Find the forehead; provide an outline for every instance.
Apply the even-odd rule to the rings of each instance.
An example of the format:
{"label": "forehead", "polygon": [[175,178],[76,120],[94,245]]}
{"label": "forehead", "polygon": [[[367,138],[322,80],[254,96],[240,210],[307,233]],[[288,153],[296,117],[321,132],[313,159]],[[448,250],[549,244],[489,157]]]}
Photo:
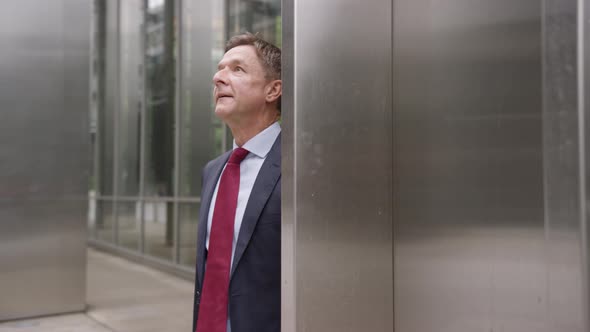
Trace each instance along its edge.
{"label": "forehead", "polygon": [[240,63],[240,64],[253,66],[257,65],[261,66],[255,47],[250,45],[242,45],[233,48],[227,51],[224,55],[222,59],[219,63],[219,66],[234,63]]}

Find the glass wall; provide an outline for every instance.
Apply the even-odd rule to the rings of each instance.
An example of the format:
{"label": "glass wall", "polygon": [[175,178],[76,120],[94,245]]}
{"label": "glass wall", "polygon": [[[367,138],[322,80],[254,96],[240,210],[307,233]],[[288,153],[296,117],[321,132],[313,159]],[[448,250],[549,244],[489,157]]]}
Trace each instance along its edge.
{"label": "glass wall", "polygon": [[213,114],[212,77],[223,54],[226,40],[232,35],[246,31],[257,33],[270,42],[281,45],[281,0],[228,0],[224,1],[144,0],[94,0],[94,8],[91,95],[91,114],[94,143],[94,173],[91,181],[89,226],[90,243],[158,262],[186,271],[194,270],[202,168],[207,162],[231,147],[232,138],[228,129]]}

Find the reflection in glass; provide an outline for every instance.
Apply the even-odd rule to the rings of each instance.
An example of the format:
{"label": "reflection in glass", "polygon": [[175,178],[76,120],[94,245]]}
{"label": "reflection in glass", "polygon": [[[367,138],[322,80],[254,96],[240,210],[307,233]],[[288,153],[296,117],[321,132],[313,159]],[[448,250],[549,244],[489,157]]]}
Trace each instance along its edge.
{"label": "reflection in glass", "polygon": [[175,42],[174,38],[175,32],[174,1],[167,0],[157,2],[151,1],[146,14],[145,36],[146,40],[145,58],[146,64],[146,150],[146,171],[145,196],[173,196],[173,189],[175,114],[175,54],[174,50]]}
{"label": "reflection in glass", "polygon": [[[225,44],[229,36],[248,30],[280,46],[280,0],[181,1],[175,0],[128,0],[122,1],[94,0],[93,49],[91,88],[91,134],[95,133],[95,168],[90,190],[89,235],[98,242],[114,243],[116,230],[116,245],[139,253],[142,248],[145,255],[172,261],[175,251],[179,254],[177,264],[193,268],[195,260],[195,245],[201,183],[201,172],[205,164],[231,147],[232,137],[226,127],[214,114],[212,77],[224,53]],[[196,203],[178,202],[178,198],[188,199]],[[117,219],[112,214],[116,201]],[[173,241],[178,231],[178,242]],[[178,222],[178,230],[174,226]]]}
{"label": "reflection in glass", "polygon": [[190,267],[194,267],[196,262],[196,245],[198,221],[198,215],[200,204],[198,203],[186,203],[179,206],[179,226],[180,230],[179,235],[179,263]]}
{"label": "reflection in glass", "polygon": [[[201,171],[206,163],[224,150],[223,139],[223,124],[213,115],[213,88],[211,79],[218,62],[223,54],[223,1],[213,1],[211,2],[184,2],[182,10],[183,20],[181,78],[183,84],[181,88],[180,122],[179,173],[179,195],[185,197],[194,197],[200,195],[201,183]],[[207,10],[206,5],[213,5],[213,11]],[[202,24],[203,20],[210,21],[210,25]],[[212,22],[210,16],[212,11],[214,16]]]}
{"label": "reflection in glass", "polygon": [[149,255],[168,260],[172,260],[173,256],[173,235],[173,224],[169,218],[169,216],[173,215],[173,202],[151,201],[145,201],[143,208],[143,214],[145,226],[145,252]]}
{"label": "reflection in glass", "polygon": [[100,195],[113,195],[113,191],[114,133],[114,119],[117,109],[117,90],[118,74],[117,65],[119,48],[118,43],[118,31],[117,8],[114,2],[98,1],[95,8],[96,12],[96,21],[97,37],[95,41],[96,52],[94,65],[95,77],[95,90],[93,94],[93,102],[97,110],[98,149],[97,190]]}
{"label": "reflection in glass", "polygon": [[228,38],[236,34],[246,31],[257,33],[266,40],[280,47],[282,43],[281,36],[281,0],[228,0]]}
{"label": "reflection in glass", "polygon": [[117,192],[118,196],[135,196],[139,195],[140,122],[142,77],[141,73],[142,61],[140,32],[143,13],[141,9],[141,0],[128,0],[120,3],[120,28],[121,32],[120,41],[120,111],[118,115],[117,155],[118,155],[117,169],[118,185]]}
{"label": "reflection in glass", "polygon": [[98,163],[100,161],[97,138],[98,140],[98,116],[100,107],[99,102],[103,94],[99,89],[99,85],[102,81],[104,54],[105,47],[104,42],[105,33],[104,32],[104,4],[99,1],[94,1],[93,6],[92,38],[90,57],[91,64],[90,87],[89,120],[90,141],[93,160],[91,167],[91,171],[89,179],[89,196],[95,196],[98,190],[98,178],[99,170]]}
{"label": "reflection in glass", "polygon": [[[226,33],[223,40],[223,46],[227,40],[233,36],[247,31],[258,35],[267,41],[274,44],[280,48],[282,44],[281,0],[227,0],[226,18]],[[224,130],[224,150],[228,150],[232,148],[232,144],[233,138],[230,130]]]}
{"label": "reflection in glass", "polygon": [[91,190],[88,197],[88,218],[87,222],[88,234],[90,238],[96,238],[96,224],[99,217],[97,209],[97,201],[95,192]]}
{"label": "reflection in glass", "polygon": [[[145,35],[146,88],[145,92],[146,108],[146,133],[145,152],[146,158],[144,196],[157,196],[161,197],[174,196],[175,125],[175,84],[176,76],[175,27],[174,4],[173,0],[150,1],[146,12]],[[166,205],[164,217],[166,244],[172,246],[173,238],[173,202],[161,203]]]}
{"label": "reflection in glass", "polygon": [[96,205],[97,211],[97,219],[95,227],[96,231],[96,238],[105,242],[112,243],[114,239],[114,232],[115,218],[113,214],[113,203],[110,201],[99,200]]}
{"label": "reflection in glass", "polygon": [[140,202],[117,202],[117,216],[118,238],[118,245],[134,250],[139,250],[139,241],[141,234],[141,213]]}

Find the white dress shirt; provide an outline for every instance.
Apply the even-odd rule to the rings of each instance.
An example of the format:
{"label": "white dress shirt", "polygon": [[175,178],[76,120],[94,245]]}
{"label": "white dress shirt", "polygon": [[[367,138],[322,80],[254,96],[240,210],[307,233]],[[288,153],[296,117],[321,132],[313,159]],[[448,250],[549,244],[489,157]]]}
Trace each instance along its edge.
{"label": "white dress shirt", "polygon": [[[238,198],[234,226],[234,234],[232,244],[232,252],[231,265],[233,268],[233,263],[236,245],[246,206],[256,179],[258,174],[265,159],[281,130],[279,123],[276,122],[245,143],[242,147],[250,152],[240,164],[240,180]],[[218,180],[211,200],[207,222],[206,248],[209,249],[209,243],[212,220],[219,184]],[[238,147],[234,140],[233,146],[234,150]]]}

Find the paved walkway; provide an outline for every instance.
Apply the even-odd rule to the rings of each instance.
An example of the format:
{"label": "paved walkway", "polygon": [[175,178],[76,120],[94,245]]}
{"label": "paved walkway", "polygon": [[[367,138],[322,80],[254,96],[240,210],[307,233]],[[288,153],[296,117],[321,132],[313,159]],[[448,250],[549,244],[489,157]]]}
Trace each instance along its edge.
{"label": "paved walkway", "polygon": [[192,326],[192,302],[193,284],[177,277],[92,249],[88,249],[87,298],[88,310],[84,313],[70,314],[0,323],[0,332],[164,332],[189,332]]}

